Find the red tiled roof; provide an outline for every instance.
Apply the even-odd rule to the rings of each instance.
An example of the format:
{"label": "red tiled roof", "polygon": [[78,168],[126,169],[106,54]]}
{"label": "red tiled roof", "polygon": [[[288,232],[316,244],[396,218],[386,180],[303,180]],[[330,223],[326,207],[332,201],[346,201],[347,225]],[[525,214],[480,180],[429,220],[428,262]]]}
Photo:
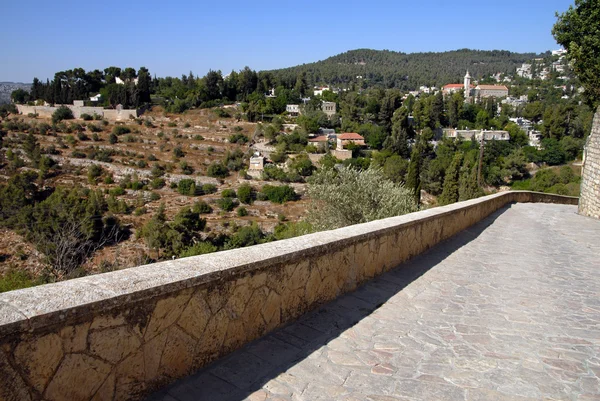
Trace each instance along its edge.
{"label": "red tiled roof", "polygon": [[327,136],[316,136],[318,137],[309,138],[308,141],[309,142],[327,142],[328,140]]}
{"label": "red tiled roof", "polygon": [[508,91],[508,89],[506,86],[502,85],[478,85],[479,89],[488,90],[504,90]]}
{"label": "red tiled roof", "polygon": [[357,133],[344,133],[337,136],[338,139],[347,140],[364,140],[364,137],[363,137]]}

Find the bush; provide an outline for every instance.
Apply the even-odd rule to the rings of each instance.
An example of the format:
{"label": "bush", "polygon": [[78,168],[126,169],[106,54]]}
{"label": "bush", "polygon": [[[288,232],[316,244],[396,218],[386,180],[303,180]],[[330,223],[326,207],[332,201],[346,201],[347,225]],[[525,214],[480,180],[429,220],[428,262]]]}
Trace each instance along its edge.
{"label": "bush", "polygon": [[0,277],[0,293],[5,292],[11,291],[19,289],[31,287],[38,284],[35,281],[26,271],[13,269],[14,270],[10,270]]}
{"label": "bush", "polygon": [[173,151],[174,156],[178,158],[181,158],[185,156],[185,153],[183,151],[180,146],[178,146],[174,148]]}
{"label": "bush", "polygon": [[223,190],[221,195],[222,195],[223,198],[236,198],[236,194],[235,190],[231,189],[226,189],[224,190]]}
{"label": "bush", "polygon": [[223,210],[229,212],[233,210],[237,205],[237,201],[231,198],[221,198],[216,201],[216,202],[219,207]]}
{"label": "bush", "polygon": [[191,179],[183,179],[178,182],[177,186],[177,190],[180,194],[190,196],[196,196],[197,194],[197,190],[195,181]]}
{"label": "bush", "polygon": [[230,118],[231,116],[227,111],[221,108],[215,108],[213,111],[216,116],[220,118]]}
{"label": "bush", "polygon": [[228,176],[229,174],[229,170],[227,167],[220,163],[213,163],[208,167],[207,172],[208,176],[218,178],[224,178]]}
{"label": "bush", "polygon": [[57,123],[64,120],[69,120],[74,118],[73,114],[71,109],[65,106],[60,106],[52,115],[52,121],[53,123]]}
{"label": "bush", "polygon": [[212,209],[206,202],[202,201],[198,201],[193,205],[192,210],[193,212],[201,214],[208,214],[212,212]]}
{"label": "bush", "polygon": [[131,129],[129,127],[120,125],[118,125],[113,128],[112,133],[118,136],[127,134],[131,133]]}
{"label": "bush", "polygon": [[231,135],[230,134],[229,141],[231,143],[236,143],[241,145],[246,144],[249,140],[249,138],[245,135],[240,133],[236,133]]}
{"label": "bush", "polygon": [[86,113],[82,113],[80,117],[85,121],[90,121],[94,118],[92,116]]}
{"label": "bush", "polygon": [[200,141],[204,140],[204,137],[201,135],[198,134],[194,136],[194,140],[196,140]]}
{"label": "bush", "polygon": [[166,184],[164,179],[159,177],[155,178],[150,182],[150,187],[153,189],[159,189],[164,187],[165,185]]}
{"label": "bush", "polygon": [[102,167],[96,164],[92,164],[92,165],[88,167],[88,174],[87,172],[88,182],[91,184],[96,184],[97,180],[97,178],[101,176],[103,174],[103,170]]}
{"label": "bush", "polygon": [[89,130],[94,133],[102,132],[103,131],[102,127],[97,126],[99,125],[93,124],[89,124],[88,127]]}
{"label": "bush", "polygon": [[179,256],[183,258],[216,252],[218,248],[209,242],[201,241],[203,242],[198,242],[190,247],[186,248],[185,250],[181,252]]}
{"label": "bush", "polygon": [[217,187],[213,184],[205,184],[203,185],[202,186],[202,192],[205,194],[211,194],[216,192],[217,191]]}
{"label": "bush", "polygon": [[150,201],[156,201],[161,199],[161,197],[159,193],[155,192],[151,192],[150,199]]}
{"label": "bush", "polygon": [[286,202],[295,200],[297,196],[294,190],[290,187],[286,185],[278,186],[265,185],[261,191],[266,197],[270,202],[282,204]]}
{"label": "bush", "polygon": [[118,141],[118,136],[113,133],[112,132],[109,136],[109,143],[112,144],[116,144]]}
{"label": "bush", "polygon": [[125,194],[125,189],[119,186],[111,189],[110,188],[109,194],[112,196],[120,196]]}
{"label": "bush", "polygon": [[180,166],[182,173],[186,175],[190,175],[194,173],[194,168],[187,163],[186,161],[182,161],[180,164]]}
{"label": "bush", "polygon": [[254,192],[251,186],[247,184],[242,184],[239,188],[238,187],[237,196],[240,201],[241,202],[245,204],[251,204],[253,200],[253,192]]}
{"label": "bush", "polygon": [[246,208],[244,207],[238,207],[237,210],[237,216],[242,217],[247,216],[248,214],[248,212]]}

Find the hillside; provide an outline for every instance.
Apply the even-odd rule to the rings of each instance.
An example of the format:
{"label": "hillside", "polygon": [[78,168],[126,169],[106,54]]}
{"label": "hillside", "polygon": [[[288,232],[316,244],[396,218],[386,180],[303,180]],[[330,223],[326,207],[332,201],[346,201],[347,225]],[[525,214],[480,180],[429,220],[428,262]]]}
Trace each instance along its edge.
{"label": "hillside", "polygon": [[389,88],[395,87],[404,90],[416,90],[420,85],[441,86],[450,82],[461,82],[467,68],[475,79],[497,73],[514,73],[515,68],[537,56],[535,53],[516,53],[498,50],[486,51],[463,49],[445,52],[413,53],[409,54],[386,50],[357,49],[340,54],[321,61],[277,70],[267,71],[283,81],[295,80],[297,75],[305,72],[307,85],[324,84],[348,86],[354,83],[363,87],[379,86]]}
{"label": "hillside", "polygon": [[10,82],[0,82],[0,105],[10,103],[10,99],[11,93],[15,90],[19,89],[30,90],[31,84],[18,83]]}

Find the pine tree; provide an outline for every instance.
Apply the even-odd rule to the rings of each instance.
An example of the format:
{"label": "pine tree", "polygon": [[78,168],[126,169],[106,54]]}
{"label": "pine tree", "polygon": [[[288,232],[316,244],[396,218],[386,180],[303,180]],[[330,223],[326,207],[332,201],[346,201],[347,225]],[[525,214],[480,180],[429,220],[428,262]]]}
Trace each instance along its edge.
{"label": "pine tree", "polygon": [[388,149],[406,159],[409,155],[408,140],[415,135],[408,121],[408,111],[405,107],[401,107],[395,111],[392,120],[392,134],[384,141],[384,148]]}

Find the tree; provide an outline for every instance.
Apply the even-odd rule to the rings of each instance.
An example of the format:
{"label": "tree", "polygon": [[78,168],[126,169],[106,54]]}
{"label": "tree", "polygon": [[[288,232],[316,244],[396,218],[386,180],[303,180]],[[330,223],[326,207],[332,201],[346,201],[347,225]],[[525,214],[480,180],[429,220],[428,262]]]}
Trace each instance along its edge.
{"label": "tree", "polygon": [[414,132],[411,127],[408,120],[408,109],[405,107],[401,107],[395,111],[392,120],[392,134],[384,141],[384,148],[388,149],[406,159],[409,155],[408,140],[414,137]]}
{"label": "tree", "polygon": [[452,162],[449,167],[446,171],[444,179],[443,193],[440,196],[439,201],[440,205],[445,205],[457,202],[459,199],[459,182],[460,168],[462,163],[463,155],[461,152],[457,152],[454,156]]}
{"label": "tree", "polygon": [[372,168],[362,171],[347,167],[343,167],[339,169],[323,169],[314,174],[309,181],[308,190],[310,198],[314,204],[310,209],[309,220],[317,230],[327,230],[366,222],[409,213],[418,210],[412,193],[401,184],[397,184],[385,178],[380,168]]}
{"label": "tree", "polygon": [[597,31],[600,24],[600,2],[596,0],[575,0],[575,7],[571,6],[566,12],[557,15],[558,20],[552,29],[552,33],[557,42],[567,49],[567,58],[572,64],[574,71],[580,80],[585,90],[584,94],[589,104],[593,107],[600,105],[600,36]]}
{"label": "tree", "polygon": [[253,196],[254,196],[252,187],[248,184],[242,184],[238,189],[237,194],[238,198],[242,203],[247,204],[251,204],[253,201]]}
{"label": "tree", "polygon": [[165,204],[162,202],[155,215],[138,231],[137,236],[144,239],[148,248],[156,250],[157,259],[160,259],[160,249],[164,246],[168,227],[166,223]]}
{"label": "tree", "polygon": [[422,164],[422,153],[421,146],[417,145],[413,148],[411,155],[406,182],[407,187],[412,189],[415,199],[416,203],[419,204],[420,203],[421,181],[420,177]]}

